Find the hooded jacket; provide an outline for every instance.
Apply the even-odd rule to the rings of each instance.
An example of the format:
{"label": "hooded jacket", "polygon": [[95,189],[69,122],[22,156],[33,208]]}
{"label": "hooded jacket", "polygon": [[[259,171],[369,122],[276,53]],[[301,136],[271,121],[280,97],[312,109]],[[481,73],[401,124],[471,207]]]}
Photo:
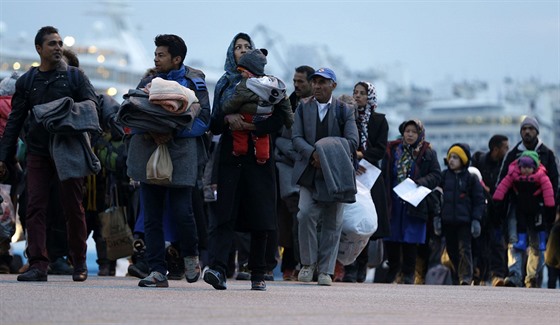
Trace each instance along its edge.
{"label": "hooded jacket", "polygon": [[535,190],[532,195],[536,197],[542,194],[545,207],[554,207],[555,205],[554,192],[545,167],[541,163],[532,175],[522,175],[519,167],[518,160],[514,160],[509,166],[507,175],[499,184],[492,198],[497,201],[503,201],[508,191],[513,188],[515,193],[519,193],[520,187],[536,185]]}

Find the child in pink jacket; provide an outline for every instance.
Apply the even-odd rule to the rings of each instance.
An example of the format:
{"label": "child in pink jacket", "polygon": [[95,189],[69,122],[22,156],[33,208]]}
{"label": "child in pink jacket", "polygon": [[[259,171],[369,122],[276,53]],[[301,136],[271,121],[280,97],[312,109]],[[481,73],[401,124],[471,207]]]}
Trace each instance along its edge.
{"label": "child in pink jacket", "polygon": [[517,243],[513,246],[524,251],[527,247],[527,229],[535,229],[539,233],[538,244],[539,250],[545,250],[546,244],[543,217],[544,212],[542,208],[543,202],[545,208],[555,208],[555,203],[554,192],[545,167],[539,161],[538,152],[527,150],[522,153],[520,157],[509,165],[507,176],[500,182],[493,196],[494,201],[502,201],[510,189],[514,191],[516,203],[516,214],[508,214],[508,232],[510,237],[517,237]]}

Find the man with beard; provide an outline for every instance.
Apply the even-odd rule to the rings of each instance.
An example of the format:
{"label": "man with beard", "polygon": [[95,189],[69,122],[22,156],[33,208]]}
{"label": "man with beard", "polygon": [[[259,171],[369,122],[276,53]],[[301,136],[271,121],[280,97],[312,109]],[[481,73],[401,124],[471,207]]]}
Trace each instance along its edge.
{"label": "man with beard", "polygon": [[310,82],[309,78],[315,71],[312,67],[304,65],[305,66],[300,66],[295,69],[294,78],[293,76],[294,91],[289,97],[290,103],[294,112],[299,102],[303,98],[310,97],[312,94],[311,82]]}
{"label": "man with beard", "polygon": [[[532,231],[527,232],[528,241],[523,243],[517,242],[520,238],[516,235],[517,229],[508,229],[508,263],[509,275],[505,279],[505,285],[516,287],[522,286],[522,273],[521,269],[523,260],[523,254],[529,245],[527,264],[527,275],[525,279],[525,285],[528,287],[538,287],[537,272],[542,269],[544,259],[543,253],[539,248],[539,243],[544,241],[532,227]],[[535,118],[528,116],[522,121],[520,132],[522,140],[518,143],[509,151],[504,160],[500,170],[498,184],[507,174],[509,165],[515,160],[526,150],[532,150],[537,152],[541,163],[546,169],[554,191],[554,197],[557,198],[558,180],[559,176],[556,159],[554,152],[546,146],[538,136],[539,132],[539,123]],[[541,210],[542,222],[546,225],[551,224],[554,219],[556,208]],[[504,213],[515,213],[517,201],[511,194],[509,204],[505,205]],[[550,226],[545,228],[549,230]],[[508,216],[512,218],[516,216]]]}
{"label": "man with beard", "polygon": [[[63,59],[63,41],[56,28],[47,25],[38,31],[35,38],[35,48],[40,57],[40,66],[32,68],[16,81],[16,90],[12,99],[12,108],[0,146],[0,179],[9,172],[8,166],[13,165],[18,137],[23,129],[27,147],[26,164],[27,171],[26,184],[28,198],[26,219],[28,242],[26,253],[29,259],[29,270],[18,276],[17,281],[47,281],[47,271],[49,260],[46,244],[46,224],[51,190],[51,185],[59,186],[60,201],[66,222],[69,253],[74,266],[73,281],[86,281],[88,274],[86,263],[87,231],[84,208],[82,204],[84,177],[99,171],[101,165],[91,164],[87,156],[78,155],[68,147],[57,146],[60,150],[56,155],[50,150],[55,144],[72,143],[76,139],[84,148],[89,145],[89,138],[84,134],[56,133],[57,130],[48,129],[37,120],[39,108],[64,111],[65,107],[59,101],[66,97],[73,99],[72,111],[78,104],[80,113],[73,125],[87,124],[89,130],[101,131],[97,119],[93,120],[97,115],[98,100],[93,87],[82,71],[74,67],[69,67]],[[68,166],[69,158],[60,160],[61,155],[76,156],[75,163]]]}

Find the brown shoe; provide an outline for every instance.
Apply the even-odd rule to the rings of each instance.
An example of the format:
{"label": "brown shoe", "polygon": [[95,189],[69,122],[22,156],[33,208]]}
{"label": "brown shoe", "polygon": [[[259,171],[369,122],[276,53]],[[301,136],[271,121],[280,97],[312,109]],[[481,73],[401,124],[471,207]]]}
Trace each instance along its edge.
{"label": "brown shoe", "polygon": [[495,287],[500,287],[505,285],[504,279],[500,277],[493,277],[492,282],[492,286]]}

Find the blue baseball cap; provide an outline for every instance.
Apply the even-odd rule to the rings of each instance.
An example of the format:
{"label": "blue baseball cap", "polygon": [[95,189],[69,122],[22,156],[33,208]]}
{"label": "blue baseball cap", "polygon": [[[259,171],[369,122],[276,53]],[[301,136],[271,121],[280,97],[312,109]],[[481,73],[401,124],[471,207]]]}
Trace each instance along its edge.
{"label": "blue baseball cap", "polygon": [[316,70],[314,74],[313,74],[309,77],[310,81],[313,77],[317,76],[324,77],[322,78],[333,80],[335,83],[336,81],[336,76],[333,70],[332,70],[328,68],[321,68],[317,70]]}

